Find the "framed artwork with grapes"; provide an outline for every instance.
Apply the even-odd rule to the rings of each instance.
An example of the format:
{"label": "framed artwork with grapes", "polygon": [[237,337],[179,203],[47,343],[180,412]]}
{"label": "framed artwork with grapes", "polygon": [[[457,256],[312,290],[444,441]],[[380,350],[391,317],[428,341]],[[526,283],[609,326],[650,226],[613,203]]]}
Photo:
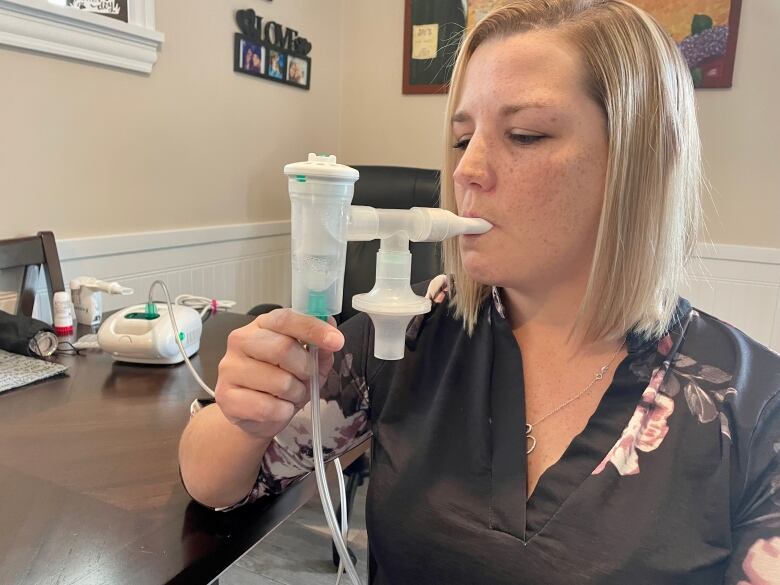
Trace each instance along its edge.
{"label": "framed artwork with grapes", "polygon": [[[731,88],[736,49],[741,0],[629,0],[634,4],[653,15],[670,34],[679,47],[689,67],[696,88]],[[494,8],[506,4],[511,0],[448,0],[455,4],[461,4],[466,14],[466,29],[470,28]]]}
{"label": "framed artwork with grapes", "polygon": [[696,88],[731,88],[736,49],[741,0],[630,0],[636,5],[650,13],[659,21],[675,40],[687,62]]}

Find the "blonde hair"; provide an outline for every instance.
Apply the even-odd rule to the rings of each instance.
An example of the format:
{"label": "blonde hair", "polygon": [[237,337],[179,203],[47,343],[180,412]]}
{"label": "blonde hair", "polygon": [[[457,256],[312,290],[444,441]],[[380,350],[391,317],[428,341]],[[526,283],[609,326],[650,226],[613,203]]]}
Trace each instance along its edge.
{"label": "blonde hair", "polygon": [[[685,62],[673,40],[649,14],[623,0],[523,0],[498,8],[477,24],[463,40],[453,71],[445,119],[445,164],[442,175],[442,207],[456,212],[453,179],[455,156],[450,121],[457,104],[467,65],[478,46],[486,41],[533,30],[555,30],[579,50],[584,66],[585,91],[605,111],[609,144],[604,199],[589,282],[574,327],[586,342],[623,335],[632,328],[646,337],[658,337],[666,331],[672,319],[688,261],[695,246],[700,216],[701,158],[692,79]],[[456,238],[445,241],[443,250],[445,271],[454,277],[455,284],[452,304],[470,334],[474,329],[480,309],[491,288],[470,279],[463,268]]]}

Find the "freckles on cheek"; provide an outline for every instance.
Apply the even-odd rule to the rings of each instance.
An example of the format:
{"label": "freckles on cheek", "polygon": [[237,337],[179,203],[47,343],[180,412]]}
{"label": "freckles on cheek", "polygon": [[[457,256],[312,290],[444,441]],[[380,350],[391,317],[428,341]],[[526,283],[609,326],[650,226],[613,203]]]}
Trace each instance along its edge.
{"label": "freckles on cheek", "polygon": [[562,191],[561,173],[566,172],[557,165],[541,164],[523,179],[524,185],[522,190],[525,196],[518,202],[520,210],[534,220],[541,221],[547,221],[558,216],[562,208],[562,201],[565,197]]}
{"label": "freckles on cheek", "polygon": [[515,178],[521,186],[518,194],[507,207],[507,213],[515,219],[519,234],[547,250],[547,254],[555,255],[563,248],[576,247],[591,230],[593,222],[597,222],[601,207],[601,201],[593,186],[597,162],[584,157],[554,156],[529,167],[525,175]]}
{"label": "freckles on cheek", "polygon": [[579,224],[591,217],[596,210],[600,211],[603,194],[605,170],[598,158],[589,153],[582,152],[563,157],[553,162],[548,166],[545,179],[550,197],[550,205],[556,207],[555,212],[563,215],[569,221]]}

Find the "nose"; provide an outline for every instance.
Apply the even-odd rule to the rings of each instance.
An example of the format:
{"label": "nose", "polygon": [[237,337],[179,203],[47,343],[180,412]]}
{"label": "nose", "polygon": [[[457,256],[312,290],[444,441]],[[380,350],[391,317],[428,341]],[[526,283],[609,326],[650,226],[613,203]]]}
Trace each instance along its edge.
{"label": "nose", "polygon": [[476,132],[470,140],[461,155],[453,174],[454,182],[460,187],[464,189],[487,191],[492,190],[495,185],[495,174],[492,167],[487,142]]}

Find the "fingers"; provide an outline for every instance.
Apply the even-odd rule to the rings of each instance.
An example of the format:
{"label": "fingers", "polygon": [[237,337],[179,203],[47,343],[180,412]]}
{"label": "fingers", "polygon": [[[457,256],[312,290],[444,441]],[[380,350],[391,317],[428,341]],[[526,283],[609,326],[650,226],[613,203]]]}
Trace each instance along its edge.
{"label": "fingers", "polygon": [[218,387],[216,394],[218,404],[227,419],[234,423],[243,422],[262,423],[268,430],[267,437],[271,438],[287,425],[297,410],[296,406],[292,403],[269,394],[250,389],[237,387]]}
{"label": "fingers", "polygon": [[289,309],[280,309],[259,317],[253,323],[232,332],[229,337],[227,351],[219,366],[219,374],[216,390],[217,402],[228,420],[255,436],[273,437],[287,425],[294,414],[308,402],[310,396],[309,383],[310,374],[309,355],[299,341],[318,346],[318,376],[321,383],[325,382],[334,362],[333,353],[344,345],[343,335],[336,329],[334,320],[330,318],[327,323],[310,316],[298,314]]}
{"label": "fingers", "polygon": [[[233,332],[228,346],[240,355],[248,357],[253,361],[272,365],[287,371],[302,381],[308,379],[307,353],[296,339],[270,330],[257,327],[256,322],[246,327]],[[251,388],[263,382],[261,377],[253,384],[248,384]]]}
{"label": "fingers", "polygon": [[[289,309],[273,311],[278,317],[265,319],[266,315],[259,317],[253,323],[232,332],[228,341],[229,350],[234,349],[255,360],[276,365],[294,375],[304,383],[310,376],[307,352],[297,340],[319,346],[320,364],[324,361],[333,364],[330,355],[334,348],[339,349],[343,346],[343,336],[335,326],[335,320],[331,317],[328,324],[312,317],[298,314]],[[329,345],[323,345],[326,335],[335,335],[336,342]],[[267,328],[264,324],[275,328]],[[299,334],[303,337],[293,337]]]}
{"label": "fingers", "polygon": [[219,366],[219,379],[225,382],[224,386],[243,388],[268,393],[276,397],[290,402],[299,408],[306,404],[309,394],[306,384],[294,374],[286,370],[267,363],[245,358],[235,360],[223,360]]}
{"label": "fingers", "polygon": [[278,309],[258,317],[255,322],[258,327],[279,333],[308,344],[314,344],[326,351],[338,351],[344,344],[343,334],[335,326],[335,322],[331,317],[327,323],[314,317],[300,314],[290,309]]}

